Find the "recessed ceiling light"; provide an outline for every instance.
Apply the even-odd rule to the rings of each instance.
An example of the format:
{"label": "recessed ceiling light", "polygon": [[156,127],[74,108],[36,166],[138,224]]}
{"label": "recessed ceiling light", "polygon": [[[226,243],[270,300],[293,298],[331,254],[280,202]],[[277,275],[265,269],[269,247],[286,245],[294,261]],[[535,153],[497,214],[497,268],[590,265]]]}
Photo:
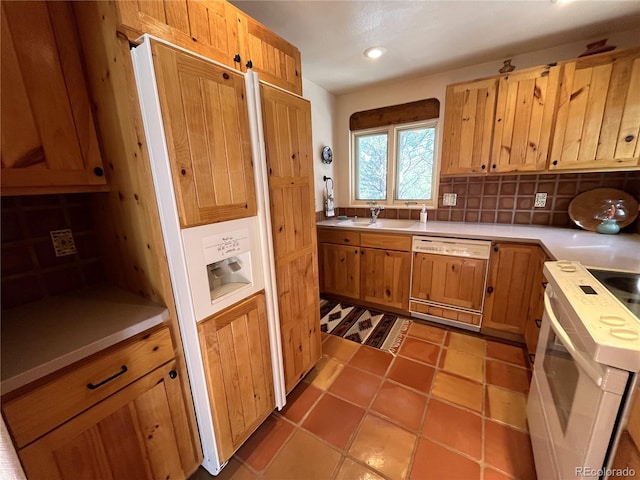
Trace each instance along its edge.
{"label": "recessed ceiling light", "polygon": [[380,57],[387,52],[386,48],[379,46],[374,46],[376,47],[371,47],[365,50],[364,53],[365,56],[372,59],[376,59]]}

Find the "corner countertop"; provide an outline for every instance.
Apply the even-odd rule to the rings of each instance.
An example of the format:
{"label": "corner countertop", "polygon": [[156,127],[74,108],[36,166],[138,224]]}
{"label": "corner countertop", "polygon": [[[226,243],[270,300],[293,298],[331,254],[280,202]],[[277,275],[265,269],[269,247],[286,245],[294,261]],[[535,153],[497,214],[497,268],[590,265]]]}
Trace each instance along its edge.
{"label": "corner countertop", "polygon": [[483,239],[497,241],[515,241],[540,245],[553,259],[577,261],[589,267],[630,271],[640,273],[640,234],[629,234],[605,235],[594,232],[565,228],[541,226],[463,223],[430,221],[425,223],[407,221],[407,228],[390,228],[385,226],[385,219],[379,219],[373,227],[367,224],[352,224],[348,221],[332,219],[317,222],[317,226],[355,229],[363,231],[387,231],[406,234],[473,239]]}
{"label": "corner countertop", "polygon": [[1,336],[1,387],[2,395],[16,389],[155,326],[170,318],[166,308],[129,292],[110,286],[101,285],[86,288],[2,311]]}

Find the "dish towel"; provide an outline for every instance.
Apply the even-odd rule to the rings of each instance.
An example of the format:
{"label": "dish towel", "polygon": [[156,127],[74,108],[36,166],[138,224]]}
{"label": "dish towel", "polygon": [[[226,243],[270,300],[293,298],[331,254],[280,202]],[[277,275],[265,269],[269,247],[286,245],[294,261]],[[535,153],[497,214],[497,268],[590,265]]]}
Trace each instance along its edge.
{"label": "dish towel", "polygon": [[325,184],[324,200],[325,206],[325,217],[332,217],[335,215],[334,202],[333,185],[333,181],[330,177],[326,177]]}

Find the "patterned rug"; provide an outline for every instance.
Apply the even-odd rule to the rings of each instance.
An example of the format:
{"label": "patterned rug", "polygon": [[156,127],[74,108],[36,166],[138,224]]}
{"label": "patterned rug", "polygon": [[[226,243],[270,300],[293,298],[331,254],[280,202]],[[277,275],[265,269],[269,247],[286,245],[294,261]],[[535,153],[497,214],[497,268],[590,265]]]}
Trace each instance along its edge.
{"label": "patterned rug", "polygon": [[379,312],[362,307],[347,304],[321,298],[320,303],[321,331],[342,337],[349,340],[396,354],[411,324],[411,320],[391,314]]}

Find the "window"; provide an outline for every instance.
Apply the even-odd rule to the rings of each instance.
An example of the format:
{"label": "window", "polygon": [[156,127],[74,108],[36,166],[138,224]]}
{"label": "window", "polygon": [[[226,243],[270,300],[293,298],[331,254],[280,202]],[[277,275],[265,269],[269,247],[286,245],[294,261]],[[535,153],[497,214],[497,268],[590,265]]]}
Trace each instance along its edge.
{"label": "window", "polygon": [[434,154],[437,120],[430,120],[417,123],[388,125],[384,127],[352,132],[352,204],[358,204],[374,201],[388,205],[423,204],[434,205],[435,192],[434,185]]}

